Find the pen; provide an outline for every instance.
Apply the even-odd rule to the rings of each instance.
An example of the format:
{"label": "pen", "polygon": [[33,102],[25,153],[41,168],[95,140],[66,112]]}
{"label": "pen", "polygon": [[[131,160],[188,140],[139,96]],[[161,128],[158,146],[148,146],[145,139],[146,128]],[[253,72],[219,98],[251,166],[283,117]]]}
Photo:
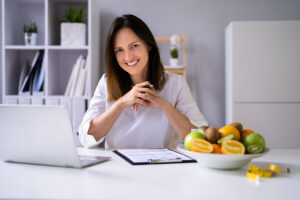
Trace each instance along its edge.
{"label": "pen", "polygon": [[150,85],[142,86],[145,88],[151,88],[155,86],[151,84]]}
{"label": "pen", "polygon": [[173,158],[165,159],[167,158],[155,159],[150,159],[149,158],[148,163],[171,163],[178,162],[182,162],[182,159],[179,157],[175,157],[177,158]]}

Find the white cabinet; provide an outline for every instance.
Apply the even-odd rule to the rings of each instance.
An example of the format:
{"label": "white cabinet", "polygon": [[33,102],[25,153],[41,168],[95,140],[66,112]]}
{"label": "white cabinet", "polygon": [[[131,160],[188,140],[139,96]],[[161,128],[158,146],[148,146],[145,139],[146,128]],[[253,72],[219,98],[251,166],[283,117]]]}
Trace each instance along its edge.
{"label": "white cabinet", "polygon": [[253,129],[266,137],[267,145],[272,148],[300,148],[300,135],[298,134],[300,129],[300,67],[300,21],[249,21],[247,22],[232,22],[226,28],[226,68],[225,72],[226,80],[226,124],[235,121],[239,121],[243,123],[245,127]]}
{"label": "white cabinet", "polygon": [[[18,104],[64,105],[68,108],[73,126],[74,133],[76,133],[81,119],[87,107],[90,98],[95,88],[99,78],[99,69],[100,25],[100,13],[98,4],[99,0],[2,0],[2,10],[1,14],[2,26],[2,88],[3,103]],[[60,46],[60,21],[64,16],[65,12],[72,7],[84,9],[87,20],[87,44],[83,46]],[[27,59],[31,62],[37,50],[44,50],[45,72],[45,77],[43,93],[37,96],[33,95],[27,96],[19,95],[18,88],[18,83],[22,67]],[[82,96],[64,96],[68,81],[74,64],[79,55],[86,56],[89,61],[86,85],[87,92]],[[24,46],[23,25],[32,23],[35,22],[38,28],[38,40],[36,46]]]}

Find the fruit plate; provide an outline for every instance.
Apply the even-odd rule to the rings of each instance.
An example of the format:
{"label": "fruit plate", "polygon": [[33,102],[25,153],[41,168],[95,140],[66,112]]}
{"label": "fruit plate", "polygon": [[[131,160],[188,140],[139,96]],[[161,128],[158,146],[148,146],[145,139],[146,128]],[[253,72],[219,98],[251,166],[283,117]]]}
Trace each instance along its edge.
{"label": "fruit plate", "polygon": [[266,147],[263,153],[255,154],[233,155],[215,154],[213,154],[196,152],[190,151],[185,149],[183,144],[178,144],[177,149],[179,152],[189,156],[195,159],[201,166],[216,169],[236,169],[241,167],[249,163],[252,159],[260,157],[266,154],[269,151]]}

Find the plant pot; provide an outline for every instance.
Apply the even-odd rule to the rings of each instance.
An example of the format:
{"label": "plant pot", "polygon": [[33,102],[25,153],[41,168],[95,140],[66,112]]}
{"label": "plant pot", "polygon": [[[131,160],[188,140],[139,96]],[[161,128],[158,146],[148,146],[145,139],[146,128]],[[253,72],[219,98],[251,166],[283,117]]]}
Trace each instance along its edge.
{"label": "plant pot", "polygon": [[29,45],[32,46],[37,45],[37,37],[38,37],[37,33],[33,33],[25,32],[24,35],[24,41],[25,45]]}
{"label": "plant pot", "polygon": [[61,45],[64,46],[82,46],[86,45],[86,24],[82,23],[61,23]]}
{"label": "plant pot", "polygon": [[169,60],[170,66],[174,67],[178,66],[178,58],[170,58]]}

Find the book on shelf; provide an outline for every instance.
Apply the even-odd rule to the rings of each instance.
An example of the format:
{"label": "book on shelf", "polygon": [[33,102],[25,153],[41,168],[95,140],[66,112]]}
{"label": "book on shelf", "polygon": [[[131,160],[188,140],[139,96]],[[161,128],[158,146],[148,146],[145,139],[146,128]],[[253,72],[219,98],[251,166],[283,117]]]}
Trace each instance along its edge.
{"label": "book on shelf", "polygon": [[[32,72],[35,65],[40,54],[40,51],[36,51],[36,52],[32,61],[31,66],[28,73],[26,73],[26,75],[24,79],[23,80],[21,87],[19,89],[19,95],[27,95],[31,94],[29,92],[29,89],[28,92],[26,88],[25,90],[25,87],[27,83],[28,81],[29,83],[29,76]],[[27,60],[26,62],[28,62]],[[22,73],[21,74],[22,76]]]}
{"label": "book on shelf", "polygon": [[26,61],[22,67],[21,70],[20,74],[18,87],[18,91],[21,91],[23,83],[26,77],[29,73],[30,67],[29,61],[27,59]]}
{"label": "book on shelf", "polygon": [[76,84],[74,92],[74,96],[82,96],[84,93],[85,86],[86,80],[87,71],[86,66],[86,59],[84,59],[80,68],[79,75],[78,73],[78,78]]}
{"label": "book on shelf", "polygon": [[77,58],[77,59],[72,69],[71,75],[70,75],[65,92],[65,96],[81,96],[85,93],[84,92],[86,85],[87,68],[86,64],[87,62],[86,61],[87,59],[81,55]]}
{"label": "book on shelf", "polygon": [[44,51],[42,50],[40,50],[36,52],[31,65],[29,72],[26,77],[25,77],[21,87],[19,90],[19,95],[32,95],[35,90],[37,88],[39,92],[42,91],[43,87],[44,78],[45,74],[45,68],[43,60],[44,55]]}
{"label": "book on shelf", "polygon": [[79,64],[81,57],[82,56],[78,57],[74,65],[73,66],[70,77],[69,78],[65,92],[65,96],[71,96],[72,91],[74,87],[76,77],[78,73],[79,68]]}
{"label": "book on shelf", "polygon": [[32,89],[33,93],[33,95],[43,95],[43,90],[45,75],[45,59],[42,59],[41,63],[37,69],[35,74],[34,77]]}
{"label": "book on shelf", "polygon": [[[85,66],[86,70],[86,80],[90,79],[90,77],[87,77],[91,74],[89,73],[90,67],[90,59],[89,55],[87,55],[86,60],[86,68]],[[85,86],[84,90],[84,94],[82,95],[87,96],[89,95],[89,90],[90,92],[89,87],[90,85],[86,83]]]}

